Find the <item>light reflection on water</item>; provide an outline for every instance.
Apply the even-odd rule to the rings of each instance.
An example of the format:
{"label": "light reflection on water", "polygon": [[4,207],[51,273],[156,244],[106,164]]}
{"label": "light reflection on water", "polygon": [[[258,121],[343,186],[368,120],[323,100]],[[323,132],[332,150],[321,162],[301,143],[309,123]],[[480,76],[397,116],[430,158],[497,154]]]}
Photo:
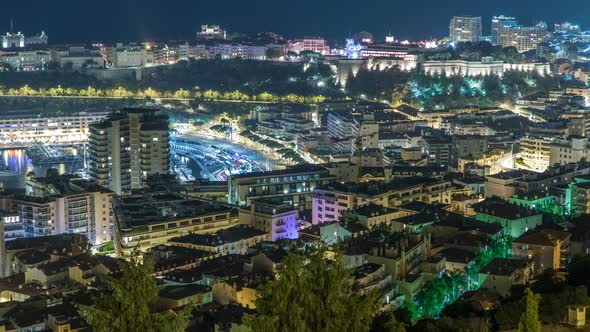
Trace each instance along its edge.
{"label": "light reflection on water", "polygon": [[29,172],[34,171],[36,177],[42,177],[46,175],[48,169],[57,169],[59,174],[64,174],[72,172],[72,164],[61,163],[59,164],[54,164],[34,165],[31,159],[27,157],[25,149],[10,149],[1,151],[2,155],[3,165],[11,171],[18,173],[19,177],[16,187],[24,188],[24,183],[26,176]]}

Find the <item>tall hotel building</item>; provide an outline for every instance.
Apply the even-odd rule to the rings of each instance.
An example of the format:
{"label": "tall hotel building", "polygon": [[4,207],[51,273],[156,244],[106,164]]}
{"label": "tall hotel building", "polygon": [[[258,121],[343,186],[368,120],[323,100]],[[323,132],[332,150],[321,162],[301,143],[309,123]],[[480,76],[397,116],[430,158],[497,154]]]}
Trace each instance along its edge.
{"label": "tall hotel building", "polygon": [[90,126],[89,145],[89,174],[94,181],[120,195],[129,193],[135,189],[140,189],[144,187],[144,181],[148,176],[158,174],[167,174],[169,169],[169,144],[168,117],[153,109],[138,109],[128,108],[111,114],[108,119]]}
{"label": "tall hotel building", "polygon": [[482,32],[482,21],[481,17],[461,16],[456,16],[451,19],[450,26],[450,38],[452,42],[477,42],[481,40]]}
{"label": "tall hotel building", "polygon": [[506,38],[507,32],[509,28],[513,28],[518,26],[518,22],[516,18],[512,17],[508,17],[503,15],[499,16],[495,16],[492,18],[491,29],[491,41],[493,45],[502,45],[502,39]]}

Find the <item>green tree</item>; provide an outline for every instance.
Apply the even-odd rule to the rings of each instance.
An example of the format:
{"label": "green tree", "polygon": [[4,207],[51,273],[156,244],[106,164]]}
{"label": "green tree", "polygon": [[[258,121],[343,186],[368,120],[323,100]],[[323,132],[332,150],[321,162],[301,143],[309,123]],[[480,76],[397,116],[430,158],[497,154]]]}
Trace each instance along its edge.
{"label": "green tree", "polygon": [[404,324],[397,321],[393,311],[389,310],[383,312],[376,317],[373,321],[371,325],[371,332],[407,332]]}
{"label": "green tree", "polygon": [[78,310],[80,314],[96,332],[124,331],[133,332],[153,331],[178,332],[184,331],[188,327],[190,310],[189,305],[177,313],[170,311],[158,313],[154,312],[153,308],[157,300],[160,289],[152,275],[154,266],[149,261],[141,264],[135,255],[129,262],[120,263],[121,277],[105,276],[101,278],[109,289],[108,293],[101,294],[93,299],[93,305],[79,305]]}
{"label": "green tree", "polygon": [[520,321],[518,327],[518,332],[541,332],[541,324],[539,318],[539,303],[541,300],[541,296],[532,292],[528,287],[525,292],[525,297],[526,305],[524,313],[521,316]]}
{"label": "green tree", "polygon": [[304,332],[312,331],[317,332],[340,331],[369,331],[374,314],[379,306],[379,297],[374,293],[364,296],[359,296],[354,293],[352,281],[349,270],[345,268],[339,255],[330,260],[326,259],[326,251],[322,249],[310,255],[308,259],[302,256],[291,254],[287,257],[278,280],[268,282],[259,291],[259,297],[256,302],[257,315],[245,316],[245,323],[255,332],[262,331],[266,332],[281,331]]}

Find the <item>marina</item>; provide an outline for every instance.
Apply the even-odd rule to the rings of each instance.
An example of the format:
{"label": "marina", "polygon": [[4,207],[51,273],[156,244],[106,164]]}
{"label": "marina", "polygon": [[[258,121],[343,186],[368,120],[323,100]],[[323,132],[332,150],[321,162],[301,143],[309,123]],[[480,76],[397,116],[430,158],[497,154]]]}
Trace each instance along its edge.
{"label": "marina", "polygon": [[[213,181],[226,181],[228,176],[238,174],[271,170],[276,169],[276,163],[266,158],[260,153],[238,144],[232,142],[219,139],[195,135],[178,135],[171,140],[172,163],[175,172],[181,180],[192,178],[204,178]],[[189,168],[192,172],[192,177],[186,176]]]}

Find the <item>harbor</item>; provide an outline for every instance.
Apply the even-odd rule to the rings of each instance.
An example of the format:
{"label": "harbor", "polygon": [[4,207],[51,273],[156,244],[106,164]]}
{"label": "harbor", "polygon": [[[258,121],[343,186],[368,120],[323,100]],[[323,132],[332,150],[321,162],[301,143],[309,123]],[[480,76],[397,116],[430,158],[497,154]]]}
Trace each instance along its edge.
{"label": "harbor", "polygon": [[[173,169],[180,179],[190,181],[191,178],[204,178],[213,181],[226,181],[228,176],[239,174],[272,170],[277,168],[276,162],[264,157],[261,153],[229,141],[200,135],[178,135],[171,139],[171,148]],[[192,176],[186,176],[189,168]]]}

